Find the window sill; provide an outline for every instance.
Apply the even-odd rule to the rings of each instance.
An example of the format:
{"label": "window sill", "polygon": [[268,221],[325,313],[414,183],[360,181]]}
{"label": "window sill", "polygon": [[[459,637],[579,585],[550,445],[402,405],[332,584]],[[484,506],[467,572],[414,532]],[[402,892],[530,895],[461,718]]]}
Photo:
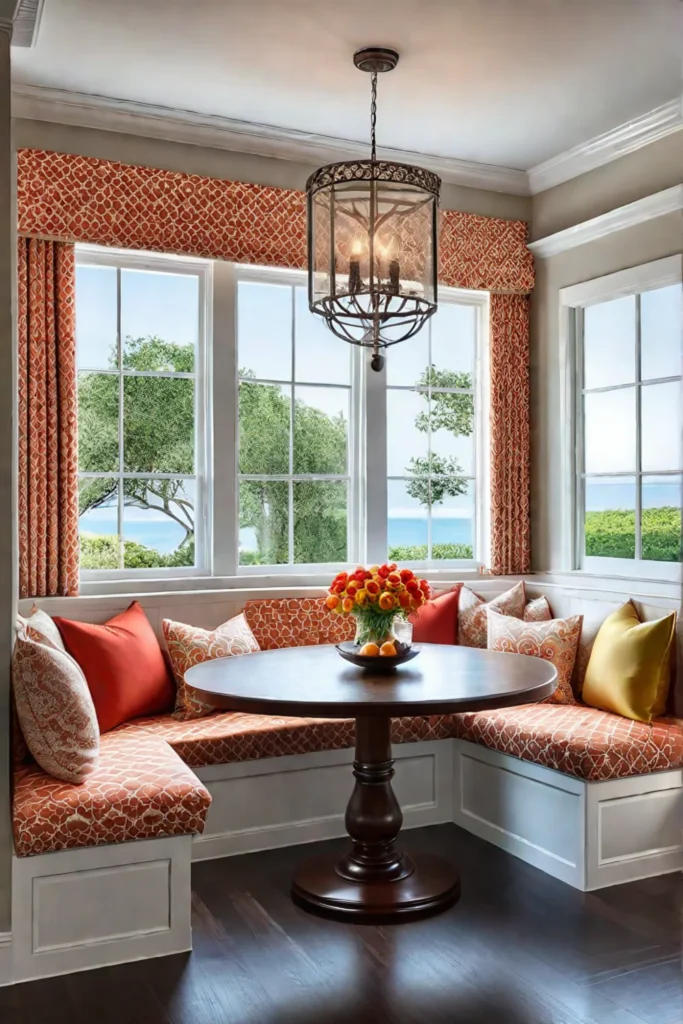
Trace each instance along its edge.
{"label": "window sill", "polygon": [[590,572],[583,570],[551,570],[534,574],[534,583],[543,586],[592,591],[621,596],[625,599],[632,597],[639,600],[651,598],[671,600],[678,605],[681,601],[681,581],[650,579],[613,574]]}

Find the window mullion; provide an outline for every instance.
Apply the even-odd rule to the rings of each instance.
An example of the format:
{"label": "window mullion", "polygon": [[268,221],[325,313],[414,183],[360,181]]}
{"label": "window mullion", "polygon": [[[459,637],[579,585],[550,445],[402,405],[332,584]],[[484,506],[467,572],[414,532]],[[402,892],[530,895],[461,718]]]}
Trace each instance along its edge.
{"label": "window mullion", "polygon": [[635,370],[636,390],[636,477],[635,500],[635,560],[640,561],[642,557],[642,394],[641,373],[642,369],[641,348],[641,298],[639,293],[635,298],[636,304],[635,308],[636,316]]}
{"label": "window mullion", "polygon": [[388,505],[387,470],[387,397],[386,372],[378,373],[370,369],[370,353],[363,348],[362,355],[364,363],[365,385],[365,457],[362,469],[365,477],[366,495],[366,534],[367,560],[371,564],[384,562],[388,556],[388,523],[387,519]]}
{"label": "window mullion", "polygon": [[294,449],[295,405],[296,397],[295,362],[296,315],[295,290],[293,285],[290,289],[291,313],[291,335],[290,339],[291,349],[290,355],[291,361],[290,415],[289,448],[288,514],[288,564],[294,564],[294,501],[293,497]]}
{"label": "window mullion", "polygon": [[124,381],[122,370],[123,363],[122,356],[121,315],[121,268],[117,267],[116,271],[117,289],[117,308],[116,312],[117,320],[116,328],[117,346],[117,366],[119,377],[119,411],[118,434],[119,466],[117,513],[118,535],[118,565],[120,569],[124,568],[124,489],[121,475],[124,469]]}

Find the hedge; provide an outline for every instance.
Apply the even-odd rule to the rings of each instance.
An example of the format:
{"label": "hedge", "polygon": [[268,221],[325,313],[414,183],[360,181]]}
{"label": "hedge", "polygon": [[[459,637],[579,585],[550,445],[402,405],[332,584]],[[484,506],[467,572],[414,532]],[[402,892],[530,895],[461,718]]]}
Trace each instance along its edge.
{"label": "hedge", "polygon": [[[587,556],[594,556],[633,559],[635,555],[635,512],[631,510],[586,512],[585,523],[585,552]],[[681,509],[673,507],[642,509],[642,559],[676,562],[681,560]]]}

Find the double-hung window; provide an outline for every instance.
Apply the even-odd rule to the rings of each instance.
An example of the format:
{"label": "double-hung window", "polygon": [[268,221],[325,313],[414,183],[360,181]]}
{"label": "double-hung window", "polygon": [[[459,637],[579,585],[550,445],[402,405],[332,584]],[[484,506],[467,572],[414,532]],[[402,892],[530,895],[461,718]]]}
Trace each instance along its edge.
{"label": "double-hung window", "polygon": [[[575,567],[589,572],[676,580],[680,576],[683,431],[680,259],[674,258],[585,285],[585,300],[575,307],[576,371],[576,404]],[[581,301],[581,285],[566,291]]]}
{"label": "double-hung window", "polygon": [[314,578],[342,565],[393,560],[433,569],[469,566],[487,559],[487,347],[488,295],[444,288],[437,313],[414,339],[388,349],[384,373],[370,370],[368,351],[338,340],[308,307],[305,273],[78,246],[76,283],[81,567],[84,579],[193,576],[228,578],[284,574]]}
{"label": "double-hung window", "polygon": [[79,431],[79,498],[81,569],[84,575],[157,575],[160,570],[172,570],[175,576],[203,571],[207,557],[204,524],[206,489],[205,456],[204,343],[205,263],[106,251],[77,247],[76,304]]}

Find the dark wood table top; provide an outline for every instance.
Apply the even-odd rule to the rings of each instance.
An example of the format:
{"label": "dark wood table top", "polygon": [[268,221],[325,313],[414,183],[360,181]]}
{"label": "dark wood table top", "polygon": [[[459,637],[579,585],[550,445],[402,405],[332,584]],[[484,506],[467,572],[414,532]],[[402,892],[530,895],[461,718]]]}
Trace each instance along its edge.
{"label": "dark wood table top", "polygon": [[539,701],[551,695],[556,688],[557,672],[550,663],[539,658],[449,645],[421,644],[419,657],[387,675],[357,668],[341,658],[333,645],[287,648],[207,661],[188,670],[184,678],[200,700],[221,709],[269,715],[289,715],[303,717],[348,718],[362,716],[403,716],[452,713],[510,706]]}

